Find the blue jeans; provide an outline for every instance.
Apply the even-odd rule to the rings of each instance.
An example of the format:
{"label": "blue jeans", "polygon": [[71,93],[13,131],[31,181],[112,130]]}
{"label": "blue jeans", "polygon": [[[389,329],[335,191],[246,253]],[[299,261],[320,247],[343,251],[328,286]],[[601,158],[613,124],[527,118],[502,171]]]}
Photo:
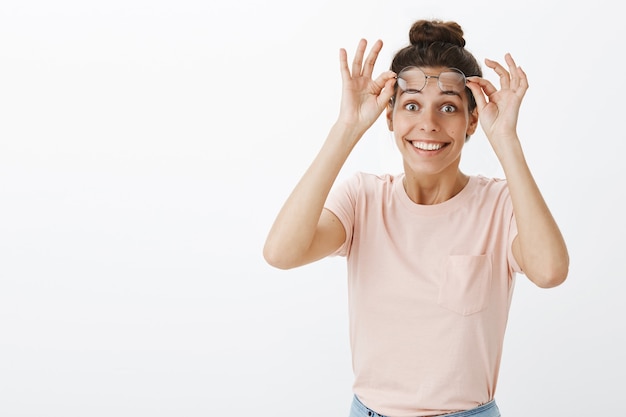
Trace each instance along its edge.
{"label": "blue jeans", "polygon": [[[469,410],[445,414],[441,416],[450,417],[500,417],[501,415],[499,410],[494,400],[491,401],[480,406]],[[386,417],[371,410],[361,403],[358,398],[354,396],[349,417]]]}

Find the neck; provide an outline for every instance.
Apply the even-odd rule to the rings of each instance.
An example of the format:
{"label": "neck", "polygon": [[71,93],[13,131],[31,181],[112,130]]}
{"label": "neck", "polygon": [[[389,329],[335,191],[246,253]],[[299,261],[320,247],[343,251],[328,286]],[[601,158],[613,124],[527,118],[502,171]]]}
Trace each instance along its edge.
{"label": "neck", "polygon": [[404,188],[408,196],[414,203],[422,205],[432,205],[442,203],[457,195],[468,184],[469,177],[458,170],[454,176],[417,176],[407,173],[404,178],[403,182]]}

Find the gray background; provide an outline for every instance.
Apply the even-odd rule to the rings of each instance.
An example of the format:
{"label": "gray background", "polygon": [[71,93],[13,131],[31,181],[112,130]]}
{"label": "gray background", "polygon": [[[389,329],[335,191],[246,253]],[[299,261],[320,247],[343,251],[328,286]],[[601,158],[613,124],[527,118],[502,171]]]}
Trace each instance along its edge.
{"label": "gray background", "polygon": [[[623,177],[625,76],[621,60],[625,32],[618,4],[603,0],[578,5],[545,1],[279,1],[208,2],[196,0],[8,1],[0,3],[0,416],[317,416],[347,416],[351,395],[351,366],[348,341],[345,266],[343,259],[330,259],[287,272],[266,266],[261,255],[264,238],[279,208],[318,150],[336,116],[340,99],[339,48],[346,47],[351,58],[360,37],[386,42],[375,72],[386,70],[392,54],[408,42],[407,32],[414,19],[434,17],[461,22],[470,49],[481,62],[486,57],[502,61],[508,51],[527,72],[531,85],[521,110],[519,129],[528,162],[568,242],[571,258],[570,278],[560,287],[543,291],[519,276],[507,333],[497,397],[504,417],[618,414],[623,401],[625,340],[624,195]],[[340,176],[359,170],[396,173],[401,169],[393,140],[380,119],[355,150]],[[462,164],[468,174],[501,175],[500,168],[481,130],[467,143]]]}

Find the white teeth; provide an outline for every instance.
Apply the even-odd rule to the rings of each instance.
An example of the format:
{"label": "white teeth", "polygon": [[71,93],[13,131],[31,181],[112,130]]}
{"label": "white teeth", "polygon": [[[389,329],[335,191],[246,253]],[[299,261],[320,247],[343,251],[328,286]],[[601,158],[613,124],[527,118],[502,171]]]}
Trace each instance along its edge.
{"label": "white teeth", "polygon": [[441,149],[443,146],[443,144],[439,144],[422,142],[414,141],[415,142],[412,142],[413,146],[419,149],[424,150],[431,151]]}

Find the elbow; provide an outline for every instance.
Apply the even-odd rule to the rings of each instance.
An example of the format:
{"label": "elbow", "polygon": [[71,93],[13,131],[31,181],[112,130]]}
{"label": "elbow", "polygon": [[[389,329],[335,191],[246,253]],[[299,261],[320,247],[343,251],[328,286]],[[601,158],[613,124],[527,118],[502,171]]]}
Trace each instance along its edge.
{"label": "elbow", "polygon": [[542,288],[547,289],[556,287],[564,283],[568,275],[569,267],[568,261],[555,265],[549,268],[545,268],[543,271],[531,274],[528,275],[529,279],[539,287]]}
{"label": "elbow", "polygon": [[564,275],[555,275],[547,277],[537,278],[530,278],[538,287],[545,289],[553,288],[558,286],[562,284],[568,275]]}
{"label": "elbow", "polygon": [[263,256],[266,262],[271,266],[280,269],[284,270],[291,269],[295,267],[289,260],[284,251],[274,248],[270,245],[266,244],[263,249]]}

